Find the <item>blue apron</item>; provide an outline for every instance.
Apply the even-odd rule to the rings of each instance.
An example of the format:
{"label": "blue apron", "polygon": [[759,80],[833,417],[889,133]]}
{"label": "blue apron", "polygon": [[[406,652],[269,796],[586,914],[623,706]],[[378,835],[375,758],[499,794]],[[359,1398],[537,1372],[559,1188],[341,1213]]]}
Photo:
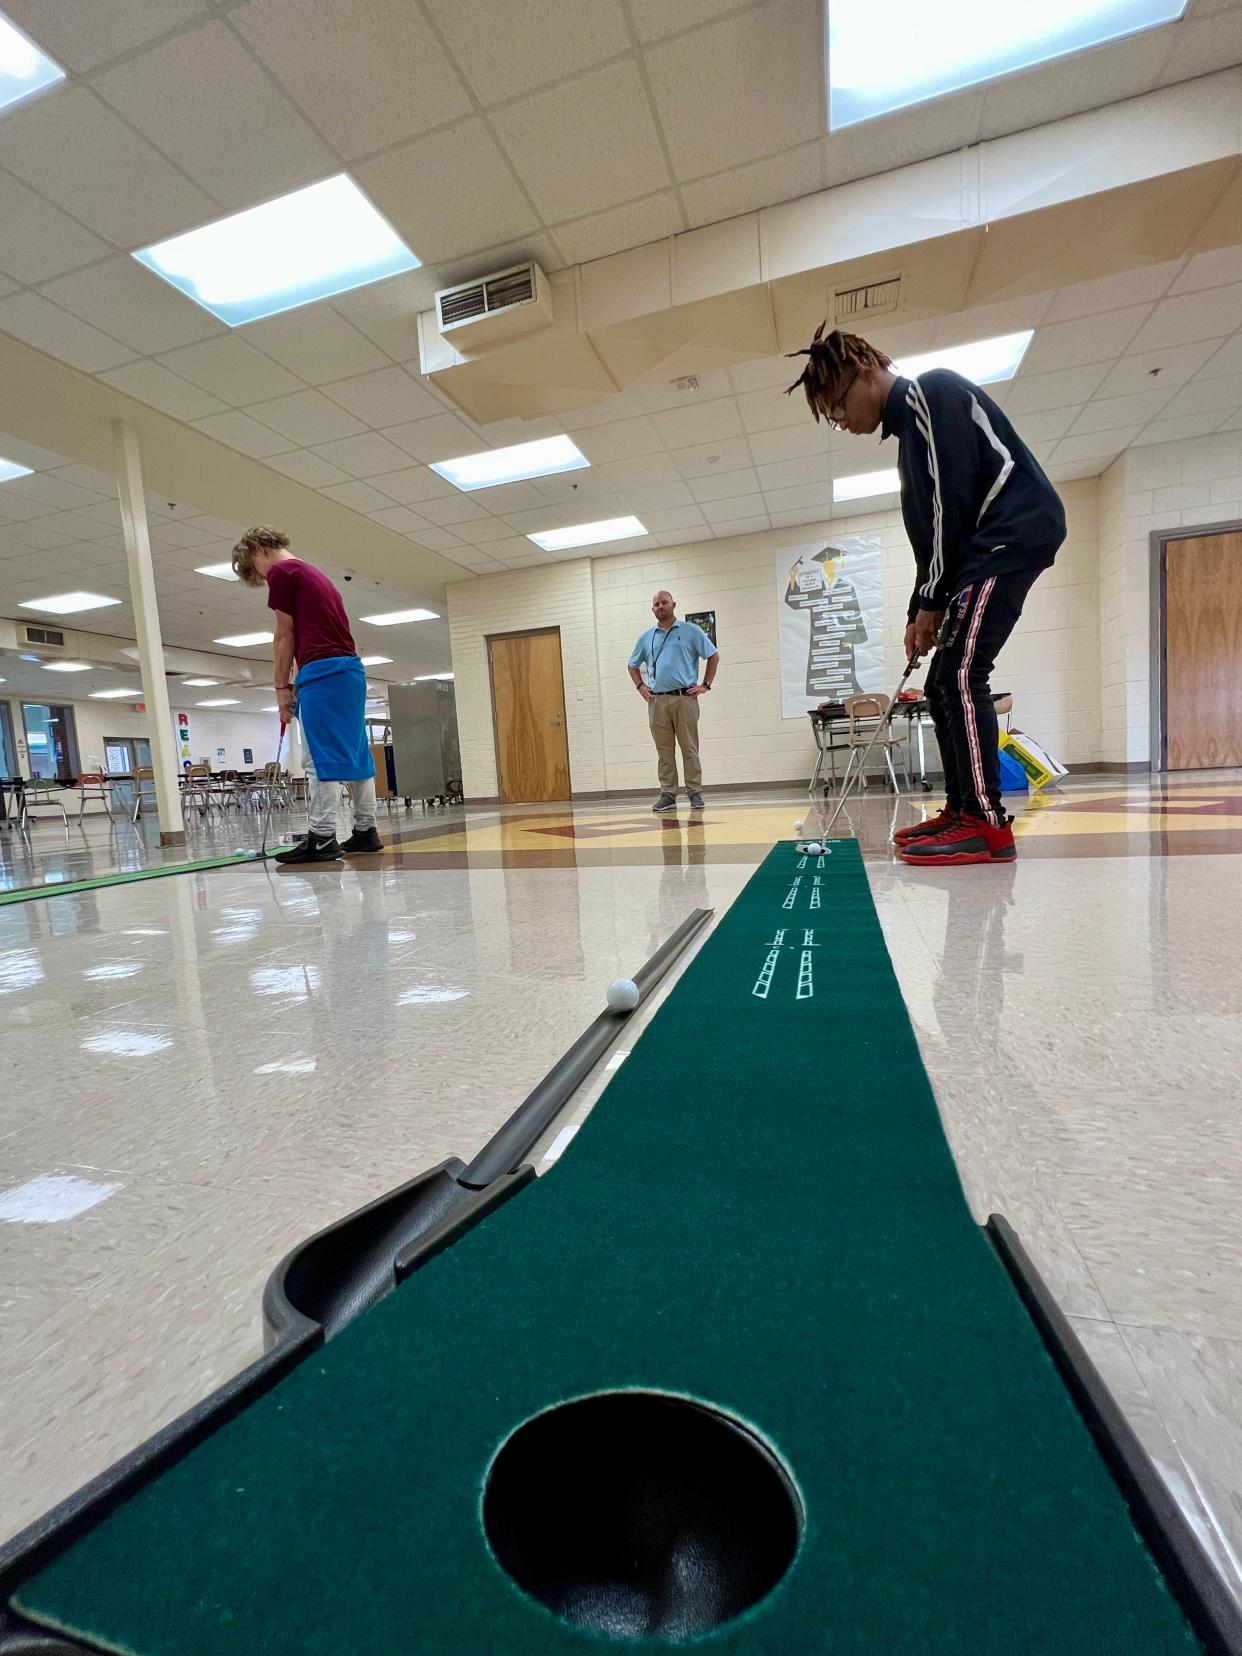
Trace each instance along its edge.
{"label": "blue apron", "polygon": [[313,661],[299,668],[296,680],[296,712],[319,779],[326,781],[353,782],[373,777],[376,772],[368,743],[365,721],[366,675],[358,656],[344,656]]}

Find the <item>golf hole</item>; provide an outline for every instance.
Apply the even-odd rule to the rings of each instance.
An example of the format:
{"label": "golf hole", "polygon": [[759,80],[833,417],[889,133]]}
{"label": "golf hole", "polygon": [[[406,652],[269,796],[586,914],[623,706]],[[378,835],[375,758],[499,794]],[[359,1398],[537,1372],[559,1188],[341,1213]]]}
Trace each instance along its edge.
{"label": "golf hole", "polygon": [[558,1406],[524,1423],[504,1444],[493,1463],[484,1496],[483,1525],[496,1558],[518,1586],[572,1625],[593,1633],[631,1639],[686,1637],[721,1627],[762,1600],[782,1579],[797,1552],[803,1511],[791,1479],[776,1455],[750,1428],[708,1406],[654,1391],[601,1394]]}

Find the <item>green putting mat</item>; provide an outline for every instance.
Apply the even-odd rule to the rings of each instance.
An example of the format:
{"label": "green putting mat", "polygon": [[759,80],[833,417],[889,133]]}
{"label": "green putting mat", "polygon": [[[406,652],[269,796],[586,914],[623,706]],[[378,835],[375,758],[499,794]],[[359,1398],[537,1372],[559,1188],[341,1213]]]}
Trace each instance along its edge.
{"label": "green putting mat", "polygon": [[878,923],[857,846],[849,842],[816,868],[785,844],[774,849],[663,1006],[561,1162],[531,1189],[495,1213],[21,1588],[14,1601],[29,1617],[138,1656],[568,1656],[624,1647],[570,1625],[521,1591],[496,1563],[481,1526],[481,1494],[495,1451],[523,1422],[563,1400],[636,1387],[703,1400],[754,1426],[790,1468],[805,1512],[799,1554],[769,1598],[696,1642],[722,1652],[771,1656],[1170,1656],[1199,1649],[1001,1266],[968,1213]]}
{"label": "green putting mat", "polygon": [[[257,851],[247,851],[229,855],[88,877],[74,881],[50,882],[35,886],[0,891],[0,906],[91,891],[106,887],[238,865],[261,860]],[[274,852],[269,850],[265,856],[274,856]]]}

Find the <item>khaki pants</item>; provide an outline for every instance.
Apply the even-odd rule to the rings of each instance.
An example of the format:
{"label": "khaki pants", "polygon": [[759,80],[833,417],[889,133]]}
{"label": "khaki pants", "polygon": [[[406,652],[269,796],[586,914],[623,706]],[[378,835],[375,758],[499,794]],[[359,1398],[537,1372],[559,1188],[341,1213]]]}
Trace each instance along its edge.
{"label": "khaki pants", "polygon": [[698,698],[675,695],[659,695],[652,698],[648,705],[650,731],[658,754],[659,785],[662,791],[675,796],[678,786],[675,745],[681,748],[684,782],[687,792],[696,792],[701,788],[702,778],[698,742],[699,712]]}

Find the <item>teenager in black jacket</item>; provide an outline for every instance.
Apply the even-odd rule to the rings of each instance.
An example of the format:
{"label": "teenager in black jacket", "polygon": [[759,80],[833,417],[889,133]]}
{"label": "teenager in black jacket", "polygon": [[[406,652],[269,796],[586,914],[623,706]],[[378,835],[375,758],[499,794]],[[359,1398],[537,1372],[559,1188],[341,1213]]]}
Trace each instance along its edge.
{"label": "teenager in black jacket", "polygon": [[802,385],[814,416],[853,434],[896,436],[903,517],[918,567],[904,642],[907,660],[935,651],[925,688],[945,771],[946,806],[934,819],[895,834],[904,862],[938,866],[1012,860],[1016,853],[1011,826],[1001,804],[997,724],[988,681],[996,656],[1012,631],[1037,575],[1052,564],[1066,533],[1064,509],[1052,485],[1003,412],[983,390],[948,369],[933,369],[913,380],[898,376],[889,357],[860,337],[820,328],[807,352],[808,364],[791,391]]}

